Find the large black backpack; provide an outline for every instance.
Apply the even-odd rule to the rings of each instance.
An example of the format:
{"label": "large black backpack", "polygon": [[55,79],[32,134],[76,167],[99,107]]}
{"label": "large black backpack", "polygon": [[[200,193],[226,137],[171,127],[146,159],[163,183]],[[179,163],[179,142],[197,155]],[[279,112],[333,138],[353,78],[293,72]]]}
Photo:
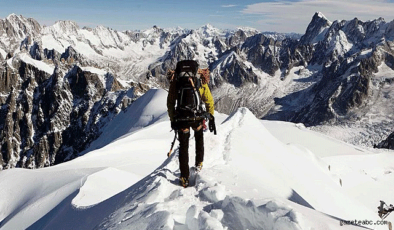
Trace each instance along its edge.
{"label": "large black backpack", "polygon": [[198,67],[198,62],[191,60],[178,61],[175,71],[175,75],[177,94],[177,99],[176,112],[178,120],[196,120],[203,119],[205,114],[205,104],[201,101],[201,97],[198,91],[201,86],[200,78],[197,77]]}

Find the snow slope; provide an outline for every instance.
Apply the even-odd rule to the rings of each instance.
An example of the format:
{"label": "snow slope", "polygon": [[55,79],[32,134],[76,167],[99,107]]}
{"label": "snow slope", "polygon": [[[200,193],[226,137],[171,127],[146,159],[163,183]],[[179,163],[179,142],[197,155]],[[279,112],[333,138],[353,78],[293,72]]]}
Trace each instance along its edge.
{"label": "snow slope", "polygon": [[[394,155],[390,152],[373,152],[350,145],[306,129],[300,125],[282,122],[260,121],[245,107],[230,116],[216,113],[218,136],[207,132],[205,136],[205,158],[203,171],[196,176],[191,187],[184,189],[178,185],[179,169],[177,157],[178,151],[177,146],[171,157],[166,157],[173,136],[166,113],[166,91],[155,89],[142,96],[124,113],[110,123],[105,130],[106,138],[97,139],[91,146],[93,150],[74,160],[48,168],[34,170],[18,169],[0,171],[0,229],[7,229],[295,229],[357,229],[361,227],[387,229],[387,225],[340,226],[340,220],[379,220],[376,207],[381,199],[393,204],[394,174]],[[191,137],[190,148],[190,165],[194,164],[194,141]],[[393,215],[387,219],[393,221]]]}

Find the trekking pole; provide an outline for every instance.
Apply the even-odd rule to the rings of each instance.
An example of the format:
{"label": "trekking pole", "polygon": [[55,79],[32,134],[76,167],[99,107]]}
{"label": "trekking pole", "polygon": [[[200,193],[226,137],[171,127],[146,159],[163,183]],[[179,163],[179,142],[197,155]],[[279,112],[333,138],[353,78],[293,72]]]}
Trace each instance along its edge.
{"label": "trekking pole", "polygon": [[177,135],[178,133],[175,129],[174,132],[175,130],[175,135],[172,143],[171,144],[171,148],[167,155],[167,157],[170,157],[175,143],[176,141]]}

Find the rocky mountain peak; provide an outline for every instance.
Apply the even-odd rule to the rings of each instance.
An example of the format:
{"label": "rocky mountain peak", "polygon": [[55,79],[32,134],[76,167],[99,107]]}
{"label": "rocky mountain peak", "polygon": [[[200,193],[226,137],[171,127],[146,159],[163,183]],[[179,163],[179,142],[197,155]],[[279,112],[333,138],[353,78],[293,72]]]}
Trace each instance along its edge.
{"label": "rocky mountain peak", "polygon": [[174,28],[168,28],[162,29],[166,32],[173,34],[184,34],[189,32],[191,30],[183,28],[179,26],[178,26]]}
{"label": "rocky mountain peak", "polygon": [[329,22],[329,21],[322,12],[315,12],[314,16],[312,17],[315,18],[320,18],[324,20]]}
{"label": "rocky mountain peak", "polygon": [[156,37],[162,33],[163,31],[164,33],[164,30],[156,25],[153,25],[155,26],[151,26],[153,27],[143,31],[143,34],[147,37],[151,36]]}
{"label": "rocky mountain peak", "polygon": [[312,19],[310,23],[307,28],[306,33],[302,36],[300,40],[301,44],[314,44],[324,39],[325,33],[326,33],[328,28],[332,25],[332,22],[327,19],[321,12],[316,12],[312,18]]}
{"label": "rocky mountain peak", "polygon": [[158,33],[164,31],[162,29],[155,25],[151,28],[153,29],[155,33]]}
{"label": "rocky mountain peak", "polygon": [[60,21],[56,21],[55,24],[50,27],[52,30],[54,32],[58,34],[65,34],[74,35],[78,34],[79,27],[77,23],[72,21],[68,21],[58,20]]}
{"label": "rocky mountain peak", "polygon": [[215,29],[211,24],[207,23],[207,24],[200,27],[201,29],[206,30],[214,30]]}
{"label": "rocky mountain peak", "polygon": [[97,26],[92,30],[97,32],[98,31],[107,31],[105,32],[113,30],[109,28],[102,25],[99,25]]}
{"label": "rocky mountain peak", "polygon": [[251,27],[239,27],[238,26],[237,31],[242,31],[246,34],[254,35],[255,34],[256,34],[260,32],[256,29]]}
{"label": "rocky mountain peak", "polygon": [[14,13],[12,13],[5,18],[10,21],[14,21],[19,19],[19,16]]}
{"label": "rocky mountain peak", "polygon": [[221,29],[216,28],[210,24],[207,24],[197,29],[197,32],[203,36],[204,37],[210,37],[219,36],[224,33],[222,32],[224,31],[219,30]]}
{"label": "rocky mountain peak", "polygon": [[5,19],[0,19],[0,36],[5,35],[10,39],[19,40],[23,39],[27,36],[29,35],[33,36],[38,35],[41,31],[41,25],[35,20],[31,18],[26,18],[21,15],[19,16],[15,14],[11,14]]}

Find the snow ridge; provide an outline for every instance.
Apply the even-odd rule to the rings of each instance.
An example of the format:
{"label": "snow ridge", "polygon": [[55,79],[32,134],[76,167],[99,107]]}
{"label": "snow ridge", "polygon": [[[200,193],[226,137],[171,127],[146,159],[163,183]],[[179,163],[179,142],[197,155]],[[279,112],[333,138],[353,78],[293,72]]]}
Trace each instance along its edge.
{"label": "snow ridge", "polygon": [[[389,154],[375,154],[335,141],[341,150],[346,146],[347,155],[336,155],[334,150],[329,152],[333,155],[320,157],[323,152],[330,148],[334,140],[327,141],[327,137],[319,136],[319,148],[313,148],[313,153],[306,145],[294,143],[300,133],[315,141],[316,134],[299,125],[266,121],[261,123],[247,108],[241,108],[230,116],[216,113],[218,136],[206,132],[204,169],[196,176],[195,182],[185,189],[179,185],[178,147],[170,158],[164,158],[172,137],[168,118],[158,119],[137,130],[132,130],[104,147],[90,152],[69,162],[52,167],[30,171],[18,169],[7,170],[0,173],[0,186],[9,188],[0,190],[0,196],[6,203],[0,207],[0,225],[2,229],[148,229],[338,229],[339,220],[367,219],[376,220],[378,215],[373,211],[379,198],[386,200],[391,196],[377,191],[374,187],[387,186],[387,182],[393,180],[392,168],[393,156]],[[147,93],[150,97],[140,97],[141,105],[137,110],[150,117],[166,112],[164,90],[154,90]],[[190,141],[190,159],[194,159],[194,142]],[[370,196],[360,199],[359,187]],[[125,126],[135,122],[134,118],[121,121]],[[283,135],[272,130],[285,132],[288,139],[279,139]],[[342,226],[343,229],[358,229],[354,226]],[[374,226],[379,230],[387,226]]]}

